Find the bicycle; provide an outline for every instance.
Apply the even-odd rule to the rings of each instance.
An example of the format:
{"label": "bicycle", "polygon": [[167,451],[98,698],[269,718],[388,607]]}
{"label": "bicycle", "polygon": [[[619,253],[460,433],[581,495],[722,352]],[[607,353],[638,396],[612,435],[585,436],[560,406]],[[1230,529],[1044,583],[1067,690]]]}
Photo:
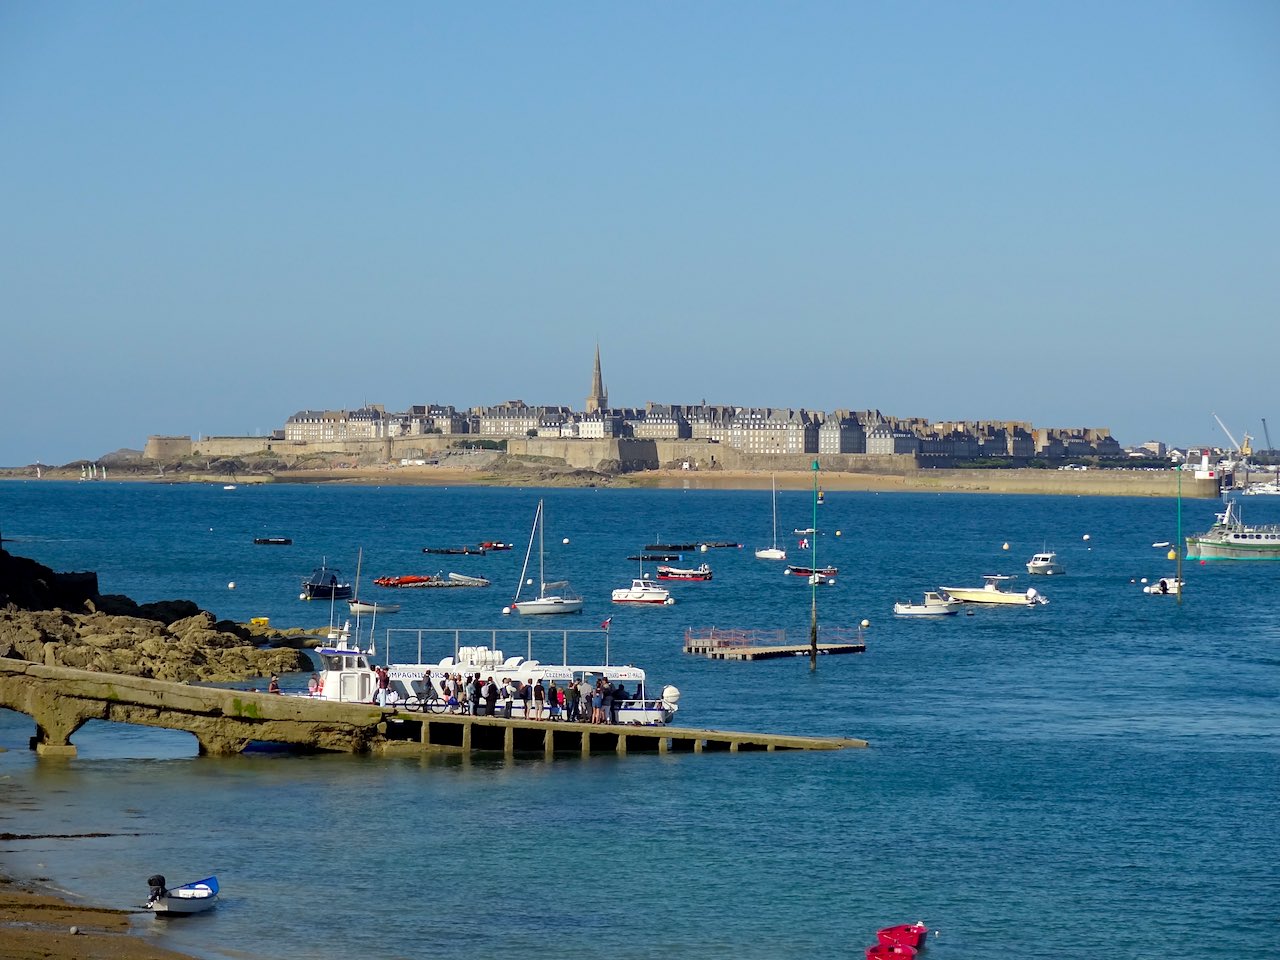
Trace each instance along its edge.
{"label": "bicycle", "polygon": [[422,694],[416,693],[406,698],[403,705],[408,712],[428,712],[434,714],[442,714],[448,709],[447,701],[431,686]]}

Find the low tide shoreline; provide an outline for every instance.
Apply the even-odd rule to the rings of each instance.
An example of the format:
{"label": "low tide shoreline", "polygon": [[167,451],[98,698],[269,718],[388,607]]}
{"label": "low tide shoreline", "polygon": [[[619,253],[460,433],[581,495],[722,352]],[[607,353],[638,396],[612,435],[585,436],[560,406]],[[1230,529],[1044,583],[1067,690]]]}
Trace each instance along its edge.
{"label": "low tide shoreline", "polygon": [[[501,468],[389,465],[317,468],[282,471],[271,475],[225,476],[195,473],[160,476],[120,471],[111,474],[112,482],[200,483],[239,487],[265,483],[295,483],[438,487],[469,486],[583,487],[712,490],[767,490],[775,481],[779,489],[812,489],[816,477],[812,471],[652,470],[621,474],[506,466]],[[1175,470],[1109,470],[1075,471],[1019,469],[962,470],[934,469],[892,474],[821,471],[816,480],[825,492],[904,492],[1014,494],[1069,496],[1119,496],[1216,498],[1219,494],[1216,481],[1182,480],[1180,492]],[[18,467],[0,471],[0,479],[35,480],[34,473]],[[78,471],[45,469],[45,479],[80,480]]]}
{"label": "low tide shoreline", "polygon": [[160,947],[133,930],[130,923],[131,911],[93,906],[75,901],[35,881],[20,881],[0,875],[0,954],[8,960],[195,960],[189,956]]}

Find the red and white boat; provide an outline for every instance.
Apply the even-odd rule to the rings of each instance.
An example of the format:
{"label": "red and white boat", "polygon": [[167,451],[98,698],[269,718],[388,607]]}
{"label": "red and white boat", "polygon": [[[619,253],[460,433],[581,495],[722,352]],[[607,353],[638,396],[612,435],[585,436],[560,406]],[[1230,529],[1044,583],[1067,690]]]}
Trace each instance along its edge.
{"label": "red and white boat", "polygon": [[915,950],[921,949],[928,935],[928,927],[920,921],[912,924],[902,924],[879,929],[876,934],[880,945],[893,944],[907,946]]}
{"label": "red and white boat", "polygon": [[620,588],[612,591],[612,601],[616,603],[626,603],[664,605],[674,605],[675,600],[667,589],[645,579],[638,578],[632,580],[632,585],[628,588]]}
{"label": "red and white boat", "polygon": [[479,544],[479,547],[484,550],[496,551],[511,550],[513,545],[505,542],[493,541],[484,541]]}
{"label": "red and white boat", "polygon": [[657,580],[702,581],[708,581],[712,579],[712,571],[708,564],[704,563],[696,568],[681,568],[663,565],[657,568]]}
{"label": "red and white boat", "polygon": [[373,582],[377,585],[382,587],[399,588],[438,586],[445,581],[438,575],[405,575],[401,576],[389,576],[376,578]]}

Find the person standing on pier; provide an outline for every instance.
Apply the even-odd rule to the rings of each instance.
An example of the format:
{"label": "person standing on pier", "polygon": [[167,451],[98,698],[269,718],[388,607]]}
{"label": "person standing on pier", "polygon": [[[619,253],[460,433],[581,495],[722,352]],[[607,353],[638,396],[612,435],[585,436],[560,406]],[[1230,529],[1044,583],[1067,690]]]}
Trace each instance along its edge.
{"label": "person standing on pier", "polygon": [[532,677],[529,681],[521,683],[520,692],[520,697],[523,702],[523,717],[528,720],[531,716],[532,686]]}
{"label": "person standing on pier", "polygon": [[546,690],[543,685],[541,678],[538,678],[533,688],[534,708],[535,713],[534,719],[540,721],[543,719],[543,710],[546,697]]}
{"label": "person standing on pier", "polygon": [[487,715],[492,716],[496,715],[496,705],[499,693],[498,688],[492,676],[489,676],[483,689],[485,701],[485,711]]}
{"label": "person standing on pier", "polygon": [[567,721],[576,722],[579,718],[579,709],[580,697],[578,686],[571,681],[566,684],[565,692]]}

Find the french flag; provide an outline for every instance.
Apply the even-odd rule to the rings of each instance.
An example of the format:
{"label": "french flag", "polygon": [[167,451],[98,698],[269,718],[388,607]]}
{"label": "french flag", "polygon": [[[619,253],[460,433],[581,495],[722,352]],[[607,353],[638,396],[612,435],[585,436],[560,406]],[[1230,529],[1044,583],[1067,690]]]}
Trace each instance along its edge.
{"label": "french flag", "polygon": [[601,629],[608,630],[610,627],[612,620],[611,616],[601,623]]}

